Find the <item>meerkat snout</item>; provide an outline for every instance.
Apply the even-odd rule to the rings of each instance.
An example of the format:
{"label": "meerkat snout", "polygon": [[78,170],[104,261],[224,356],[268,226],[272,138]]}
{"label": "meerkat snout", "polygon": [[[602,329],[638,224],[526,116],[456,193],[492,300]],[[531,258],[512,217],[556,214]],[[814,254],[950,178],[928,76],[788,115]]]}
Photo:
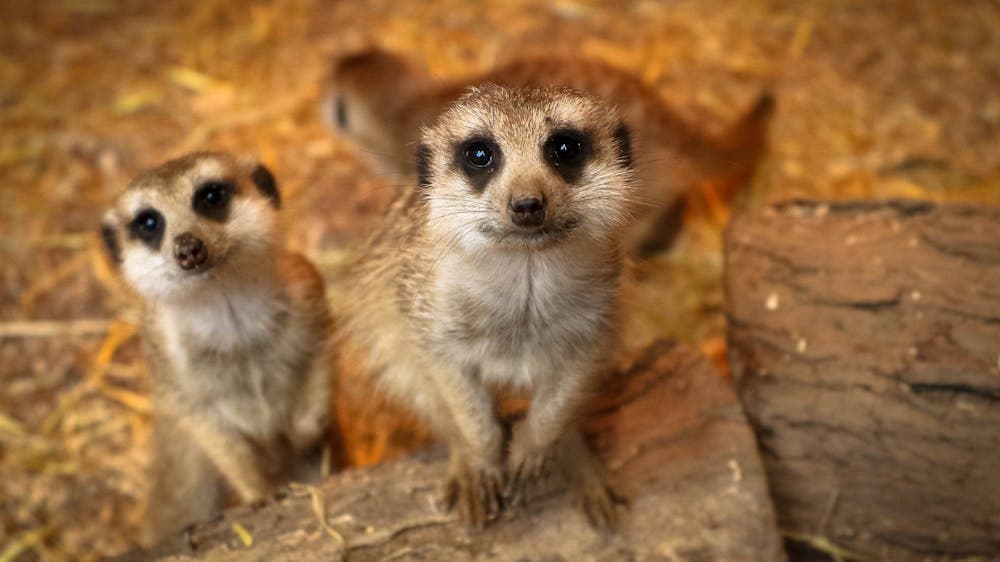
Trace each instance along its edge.
{"label": "meerkat snout", "polygon": [[513,223],[518,226],[528,228],[533,228],[542,226],[545,222],[546,208],[546,204],[544,198],[540,198],[533,196],[525,197],[513,197],[508,206],[510,217]]}
{"label": "meerkat snout", "polygon": [[196,237],[188,231],[176,237],[174,248],[174,257],[180,267],[185,270],[192,270],[204,265],[208,257],[208,251],[202,240]]}

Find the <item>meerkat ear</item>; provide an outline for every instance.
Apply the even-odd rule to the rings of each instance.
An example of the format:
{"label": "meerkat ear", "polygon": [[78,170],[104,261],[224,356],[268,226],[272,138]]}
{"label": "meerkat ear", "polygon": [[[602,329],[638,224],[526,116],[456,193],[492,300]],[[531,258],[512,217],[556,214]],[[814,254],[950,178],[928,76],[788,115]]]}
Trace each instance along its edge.
{"label": "meerkat ear", "polygon": [[253,169],[250,176],[257,189],[265,198],[269,199],[271,203],[276,209],[280,207],[280,193],[275,178],[268,168],[258,162]]}
{"label": "meerkat ear", "polygon": [[110,260],[117,265],[121,263],[122,259],[121,252],[121,247],[116,226],[116,220],[110,211],[105,217],[100,227],[100,235],[106,252]]}
{"label": "meerkat ear", "polygon": [[419,188],[426,188],[430,186],[431,151],[428,146],[424,144],[420,144],[416,150],[416,169]]}
{"label": "meerkat ear", "polygon": [[614,137],[617,149],[619,162],[625,167],[631,167],[633,160],[630,130],[623,121],[614,132]]}

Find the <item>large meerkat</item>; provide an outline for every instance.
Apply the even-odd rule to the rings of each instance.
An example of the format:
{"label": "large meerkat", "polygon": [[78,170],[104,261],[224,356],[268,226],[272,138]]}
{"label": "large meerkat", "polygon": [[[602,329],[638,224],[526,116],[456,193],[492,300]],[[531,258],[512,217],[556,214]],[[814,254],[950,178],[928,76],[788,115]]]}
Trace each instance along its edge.
{"label": "large meerkat", "polygon": [[[605,480],[603,469],[586,447],[575,422],[617,346],[623,261],[620,238],[627,221],[634,181],[628,130],[615,108],[595,97],[568,89],[516,89],[488,86],[472,90],[447,109],[423,135],[417,149],[418,188],[403,192],[348,274],[347,303],[338,320],[346,349],[366,357],[377,386],[418,415],[450,448],[450,471],[445,497],[465,521],[477,527],[496,517],[504,506],[521,502],[549,469],[561,469],[579,493],[587,515],[597,526],[610,526],[615,518],[615,495]],[[530,410],[507,442],[496,410],[494,390],[506,388],[532,391]]]}
{"label": "large meerkat", "polygon": [[674,112],[658,93],[633,74],[593,59],[558,56],[527,55],[511,60],[486,73],[451,81],[436,80],[420,67],[405,58],[376,48],[335,60],[328,79],[322,107],[326,122],[357,145],[367,161],[380,171],[404,178],[414,174],[413,163],[396,157],[411,150],[419,140],[419,132],[468,87],[490,83],[518,87],[568,87],[598,95],[620,107],[625,121],[633,133],[633,152],[638,180],[635,201],[631,210],[636,219],[628,234],[626,246],[639,256],[648,256],[668,247],[679,229],[684,197],[699,181],[710,180],[727,192],[747,183],[766,145],[767,126],[774,104],[770,95],[764,93],[742,117],[720,136],[708,136]]}
{"label": "large meerkat", "polygon": [[134,179],[103,219],[102,238],[127,283],[143,298],[142,341],[151,372],[153,441],[146,526],[142,542],[152,543],[223,508],[225,501],[224,482],[245,502],[265,499],[284,479],[316,476],[328,422],[328,376],[325,352],[330,320],[321,276],[304,257],[282,250],[279,235],[279,192],[272,174],[262,165],[218,153],[195,153],[166,163]]}

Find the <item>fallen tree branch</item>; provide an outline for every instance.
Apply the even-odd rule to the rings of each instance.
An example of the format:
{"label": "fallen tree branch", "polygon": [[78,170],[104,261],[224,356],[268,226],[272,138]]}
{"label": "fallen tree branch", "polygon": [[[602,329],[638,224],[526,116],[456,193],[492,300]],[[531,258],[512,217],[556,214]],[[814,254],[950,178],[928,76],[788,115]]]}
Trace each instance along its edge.
{"label": "fallen tree branch", "polygon": [[[631,503],[620,530],[612,537],[593,530],[557,481],[526,507],[509,513],[483,531],[470,531],[439,505],[439,487],[447,461],[441,449],[428,450],[400,460],[335,474],[312,493],[288,494],[263,506],[234,508],[212,521],[201,523],[147,552],[133,552],[120,560],[267,560],[271,561],[368,560],[711,560],[782,561],[784,556],[752,434],[730,387],[703,356],[682,345],[660,341],[614,374],[583,426]],[[241,540],[232,530],[236,522],[252,536],[252,541]]]}
{"label": "fallen tree branch", "polygon": [[757,430],[782,528],[791,537],[846,559],[895,560],[1000,559],[1000,329],[1000,209],[907,201],[834,203],[794,202],[734,221],[727,235],[725,285],[729,309],[730,364],[749,418]]}

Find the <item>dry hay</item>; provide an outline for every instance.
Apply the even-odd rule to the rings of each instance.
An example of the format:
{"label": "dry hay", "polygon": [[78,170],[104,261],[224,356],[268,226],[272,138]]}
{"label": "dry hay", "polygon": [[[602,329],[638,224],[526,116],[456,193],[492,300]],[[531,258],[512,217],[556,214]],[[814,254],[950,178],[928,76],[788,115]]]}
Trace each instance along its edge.
{"label": "dry hay", "polygon": [[[780,100],[769,155],[750,189],[736,201],[736,211],[792,196],[841,198],[898,196],[1000,203],[1000,102],[994,82],[1000,70],[1000,11],[987,1],[963,8],[946,3],[866,2],[763,3],[749,0],[612,3],[560,0],[543,7],[533,2],[482,4],[450,0],[404,3],[385,0],[323,4],[310,0],[277,0],[244,5],[217,0],[119,5],[107,0],[65,0],[58,2],[7,2],[0,9],[0,276],[0,560],[88,560],[131,547],[138,520],[148,423],[146,372],[137,348],[137,310],[102,258],[93,232],[104,205],[137,170],[190,149],[219,148],[258,154],[276,172],[288,200],[289,245],[314,257],[332,279],[350,254],[350,243],[399,187],[366,171],[351,148],[323,130],[318,117],[319,84],[330,56],[374,43],[421,58],[433,72],[449,77],[487,68],[518,50],[556,49],[600,58],[639,74],[686,115],[717,131],[766,87]],[[661,333],[694,342],[723,364],[720,233],[731,208],[706,185],[696,193],[684,236],[674,251],[638,268],[637,302],[627,338],[633,347]],[[368,430],[355,444],[355,462],[373,462],[420,444],[419,432],[401,433],[398,421],[367,416],[347,431]],[[821,532],[810,540],[837,556],[849,556],[822,542]]]}

